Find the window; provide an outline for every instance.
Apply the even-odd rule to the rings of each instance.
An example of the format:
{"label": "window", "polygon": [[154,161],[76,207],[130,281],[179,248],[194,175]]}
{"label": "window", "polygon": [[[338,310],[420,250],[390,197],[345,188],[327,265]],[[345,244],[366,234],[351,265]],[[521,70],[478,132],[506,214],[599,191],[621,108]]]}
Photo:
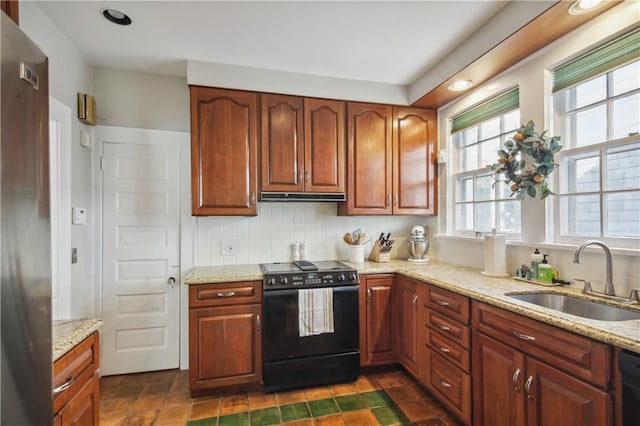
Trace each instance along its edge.
{"label": "window", "polygon": [[601,238],[620,246],[637,246],[640,232],[640,66],[638,46],[640,31],[636,30],[586,54],[554,70],[554,97],[556,120],[556,133],[560,134],[564,148],[559,154],[557,212],[556,239],[563,242],[590,237]]}
{"label": "window", "polygon": [[521,210],[520,201],[510,198],[511,191],[505,184],[499,183],[494,184],[494,174],[487,166],[495,162],[497,158],[497,151],[504,146],[505,140],[514,134],[520,126],[519,101],[519,90],[515,88],[467,110],[451,120],[451,143],[454,153],[454,161],[452,169],[454,189],[454,233],[461,235],[474,235],[478,232],[486,233],[494,229],[501,233],[520,234]]}

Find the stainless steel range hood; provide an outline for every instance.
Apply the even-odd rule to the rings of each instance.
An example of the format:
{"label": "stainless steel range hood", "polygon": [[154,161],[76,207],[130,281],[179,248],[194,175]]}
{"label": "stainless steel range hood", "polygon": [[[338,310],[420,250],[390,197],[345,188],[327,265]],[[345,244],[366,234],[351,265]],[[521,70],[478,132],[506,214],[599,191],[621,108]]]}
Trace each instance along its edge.
{"label": "stainless steel range hood", "polygon": [[346,197],[344,193],[317,193],[295,192],[262,192],[260,195],[260,201],[267,202],[309,202],[330,201],[334,202],[341,201],[345,201]]}

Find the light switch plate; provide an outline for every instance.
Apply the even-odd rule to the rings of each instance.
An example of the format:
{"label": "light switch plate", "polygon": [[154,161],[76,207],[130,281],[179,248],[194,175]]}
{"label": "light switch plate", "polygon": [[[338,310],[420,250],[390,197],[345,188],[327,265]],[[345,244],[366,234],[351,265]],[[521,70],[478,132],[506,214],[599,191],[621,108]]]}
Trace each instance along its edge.
{"label": "light switch plate", "polygon": [[72,224],[86,224],[87,216],[87,212],[85,208],[72,208]]}

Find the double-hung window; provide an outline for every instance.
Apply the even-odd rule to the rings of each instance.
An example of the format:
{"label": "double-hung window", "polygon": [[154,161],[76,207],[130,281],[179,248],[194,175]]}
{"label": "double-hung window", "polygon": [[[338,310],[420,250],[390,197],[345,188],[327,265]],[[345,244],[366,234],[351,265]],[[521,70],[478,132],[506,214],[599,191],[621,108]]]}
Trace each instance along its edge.
{"label": "double-hung window", "polygon": [[589,237],[599,238],[619,246],[637,247],[640,237],[640,51],[640,30],[635,30],[562,65],[554,70],[555,133],[560,134],[563,148],[558,157],[559,165],[558,174],[559,184],[556,205],[556,239],[560,242],[573,242]]}
{"label": "double-hung window", "polygon": [[521,205],[519,200],[510,198],[511,190],[503,183],[495,183],[494,173],[487,166],[495,162],[497,158],[497,151],[504,147],[505,140],[511,137],[520,127],[519,98],[519,88],[514,88],[477,105],[456,116],[451,119],[451,144],[453,152],[453,201],[454,233],[458,235],[472,235],[489,232],[494,228],[499,232],[514,235],[520,234],[521,226]]}

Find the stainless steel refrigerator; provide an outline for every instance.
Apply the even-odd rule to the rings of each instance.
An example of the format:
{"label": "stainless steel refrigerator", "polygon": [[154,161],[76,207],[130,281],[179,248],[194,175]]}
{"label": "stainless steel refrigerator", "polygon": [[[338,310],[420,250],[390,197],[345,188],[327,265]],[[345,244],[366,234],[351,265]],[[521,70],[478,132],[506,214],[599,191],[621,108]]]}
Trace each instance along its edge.
{"label": "stainless steel refrigerator", "polygon": [[0,425],[52,425],[51,266],[51,240],[49,207],[48,126],[48,59],[5,14],[0,12],[1,37],[0,136],[0,277],[0,335],[1,339],[0,366]]}

